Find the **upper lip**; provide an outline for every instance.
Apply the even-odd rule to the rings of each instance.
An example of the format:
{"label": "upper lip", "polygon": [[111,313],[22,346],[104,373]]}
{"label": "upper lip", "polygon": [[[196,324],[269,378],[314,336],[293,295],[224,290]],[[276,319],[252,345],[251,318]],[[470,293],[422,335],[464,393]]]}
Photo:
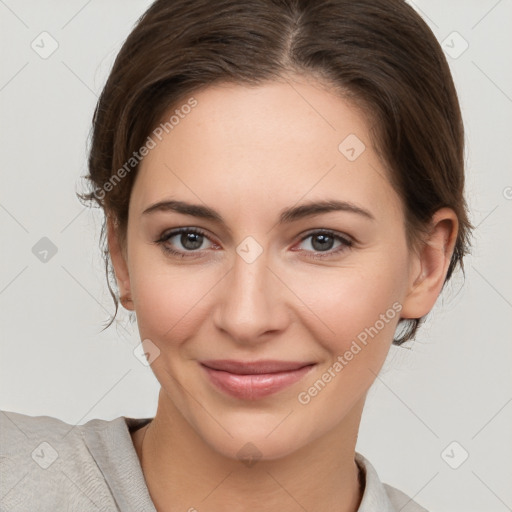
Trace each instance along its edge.
{"label": "upper lip", "polygon": [[249,361],[225,360],[208,360],[206,361],[201,361],[201,364],[211,369],[224,371],[235,374],[247,375],[252,374],[259,374],[276,373],[288,371],[293,371],[315,363],[309,362],[286,361],[272,360]]}

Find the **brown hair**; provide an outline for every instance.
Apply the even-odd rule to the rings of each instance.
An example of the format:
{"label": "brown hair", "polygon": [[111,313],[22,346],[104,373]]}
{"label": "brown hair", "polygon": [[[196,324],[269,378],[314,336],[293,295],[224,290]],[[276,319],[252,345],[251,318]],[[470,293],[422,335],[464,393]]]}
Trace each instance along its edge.
{"label": "brown hair", "polygon": [[[464,197],[464,132],[457,95],[446,59],[434,35],[418,14],[404,0],[215,0],[156,0],[141,17],[120,50],[94,112],[89,161],[89,192],[79,195],[80,199],[97,204],[117,223],[121,240],[125,242],[130,194],[139,163],[130,160],[170,108],[194,92],[217,82],[229,82],[256,86],[270,80],[277,80],[291,73],[318,78],[362,107],[374,124],[373,143],[388,168],[390,181],[402,199],[405,208],[408,240],[416,238],[425,228],[436,210],[445,206],[454,209],[459,221],[459,231],[445,284],[458,264],[463,270],[463,257],[468,251],[471,226]],[[109,280],[114,277],[107,245],[105,220],[99,240],[103,250],[108,286],[116,308],[108,327],[117,315],[118,301]],[[402,334],[392,342],[398,346],[413,337],[422,319],[402,320]],[[130,161],[133,171],[125,165]]]}

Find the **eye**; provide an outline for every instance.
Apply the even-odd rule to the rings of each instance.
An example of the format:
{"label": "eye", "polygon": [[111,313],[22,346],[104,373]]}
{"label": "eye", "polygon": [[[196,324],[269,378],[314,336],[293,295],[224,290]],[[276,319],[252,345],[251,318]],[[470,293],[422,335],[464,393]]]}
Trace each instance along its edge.
{"label": "eye", "polygon": [[[182,227],[163,234],[155,243],[161,246],[163,251],[170,255],[181,258],[191,258],[200,257],[202,251],[212,247],[216,248],[220,247],[213,243],[206,233],[197,228]],[[306,248],[300,252],[311,253],[307,256],[315,259],[331,257],[351,248],[353,243],[347,236],[346,237],[329,230],[317,230],[308,234],[301,239],[301,243],[308,241]],[[207,241],[210,245],[203,246]]]}
{"label": "eye", "polygon": [[[209,248],[210,246],[203,246],[206,241],[212,243],[211,241],[203,231],[197,228],[182,227],[163,234],[156,242],[157,244],[161,245],[162,249],[166,253],[183,258],[190,257],[197,257],[196,253]],[[172,247],[178,247],[178,250],[177,250]]]}
{"label": "eye", "polygon": [[[312,253],[309,257],[318,258],[330,257],[351,248],[353,243],[348,237],[340,235],[332,231],[326,230],[318,230],[314,232],[311,232],[301,239],[301,243],[308,241],[305,245],[308,248],[303,252]],[[336,246],[334,250],[332,248]]]}

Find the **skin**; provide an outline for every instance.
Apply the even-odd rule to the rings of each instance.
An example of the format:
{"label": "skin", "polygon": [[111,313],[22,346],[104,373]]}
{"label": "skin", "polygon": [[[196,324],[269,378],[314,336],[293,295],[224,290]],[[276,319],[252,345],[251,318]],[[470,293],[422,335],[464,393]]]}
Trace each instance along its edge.
{"label": "skin", "polygon": [[[365,397],[387,356],[399,318],[418,318],[430,312],[442,288],[458,230],[456,214],[443,207],[432,218],[429,237],[414,249],[407,246],[403,206],[370,142],[369,127],[361,111],[314,80],[295,76],[293,82],[275,81],[253,88],[230,84],[211,86],[193,95],[199,104],[143,159],[130,198],[126,245],[122,243],[113,221],[108,222],[109,246],[121,296],[129,295],[133,301],[127,308],[136,312],[141,340],[149,339],[160,352],[150,366],[161,385],[157,414],[150,424],[132,435],[151,496],[158,511],[197,509],[212,512],[224,510],[245,511],[260,509],[264,495],[265,510],[295,511],[300,509],[345,512],[356,512],[362,497],[354,453]],[[198,361],[207,359],[276,360],[315,362],[313,369],[299,382],[266,398],[250,401],[230,397],[211,385]],[[298,402],[298,394],[308,390],[366,328],[371,326],[397,302],[403,308],[306,405]],[[281,225],[277,221],[283,208],[329,199],[347,201],[371,213],[373,219],[346,210],[323,213]],[[196,257],[184,258],[167,255],[156,241],[171,230],[182,227],[198,227],[206,233],[198,250],[187,250]],[[142,214],[147,207],[167,198],[209,206],[223,216],[225,224],[171,211]],[[335,253],[342,243],[335,239],[322,253],[310,231],[328,229],[353,240],[352,246]],[[352,163],[337,148],[348,134],[355,134],[367,147]],[[249,264],[235,250],[250,235],[263,250],[256,260]],[[261,458],[250,467],[236,455],[250,441]],[[180,234],[166,241],[166,245],[187,254]],[[330,257],[316,259],[311,255],[328,253]]]}

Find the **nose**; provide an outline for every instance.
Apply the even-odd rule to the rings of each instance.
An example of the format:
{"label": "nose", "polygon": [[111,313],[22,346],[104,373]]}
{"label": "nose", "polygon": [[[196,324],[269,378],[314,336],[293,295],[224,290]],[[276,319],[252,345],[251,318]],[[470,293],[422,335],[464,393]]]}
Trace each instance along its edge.
{"label": "nose", "polygon": [[277,335],[284,330],[289,322],[289,313],[286,306],[286,287],[269,265],[269,259],[265,251],[254,261],[249,262],[236,253],[233,267],[224,280],[223,286],[218,290],[217,303],[214,319],[217,328],[223,331],[236,343],[246,345],[258,345]]}

